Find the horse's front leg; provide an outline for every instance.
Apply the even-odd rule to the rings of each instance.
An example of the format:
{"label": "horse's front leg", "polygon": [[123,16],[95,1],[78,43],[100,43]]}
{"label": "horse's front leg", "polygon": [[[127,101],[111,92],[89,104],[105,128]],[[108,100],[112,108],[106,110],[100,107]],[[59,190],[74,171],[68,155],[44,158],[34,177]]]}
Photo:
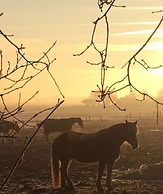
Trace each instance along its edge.
{"label": "horse's front leg", "polygon": [[105,162],[99,162],[98,171],[98,176],[96,185],[98,193],[99,192],[103,192],[104,190],[101,184],[101,181],[102,177],[106,164]]}
{"label": "horse's front leg", "polygon": [[113,165],[114,167],[115,160],[114,160],[107,162],[107,176],[106,183],[107,191],[111,191],[113,188],[111,184],[111,180]]}

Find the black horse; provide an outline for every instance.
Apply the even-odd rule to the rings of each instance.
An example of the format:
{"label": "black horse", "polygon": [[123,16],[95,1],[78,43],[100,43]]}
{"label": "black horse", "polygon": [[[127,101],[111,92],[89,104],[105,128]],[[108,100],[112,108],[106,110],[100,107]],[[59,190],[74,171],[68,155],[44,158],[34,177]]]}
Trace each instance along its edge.
{"label": "black horse", "polygon": [[[105,168],[107,165],[107,173],[106,186],[108,191],[112,189],[111,182],[111,177],[113,166],[115,162],[119,157],[120,151],[120,146],[126,141],[131,145],[134,150],[138,147],[137,135],[136,137],[137,131],[137,122],[129,122],[127,121],[124,123],[117,124],[105,129],[103,129],[95,133],[90,134],[78,133],[71,131],[66,132],[57,137],[53,142],[52,147],[52,151],[51,155],[52,161],[52,180],[53,184],[56,188],[60,187],[60,180],[61,182],[61,189],[71,191],[75,190],[73,184],[68,175],[68,170],[69,162],[73,159],[79,162],[90,163],[99,162],[97,184],[96,182],[97,190],[102,193],[103,189],[101,183],[101,179]],[[59,164],[59,163],[61,163],[61,168]]]}
{"label": "black horse", "polygon": [[[76,118],[74,117],[71,118],[55,119],[49,118],[51,119],[47,119],[47,121],[43,124],[43,128],[46,140],[48,141],[48,138],[49,134],[55,132],[59,131],[60,132],[64,132],[72,130],[72,126],[76,123],[78,123],[80,127],[84,127],[82,119],[79,117]],[[36,127],[38,127],[42,124],[40,123],[36,125],[38,126]]]}

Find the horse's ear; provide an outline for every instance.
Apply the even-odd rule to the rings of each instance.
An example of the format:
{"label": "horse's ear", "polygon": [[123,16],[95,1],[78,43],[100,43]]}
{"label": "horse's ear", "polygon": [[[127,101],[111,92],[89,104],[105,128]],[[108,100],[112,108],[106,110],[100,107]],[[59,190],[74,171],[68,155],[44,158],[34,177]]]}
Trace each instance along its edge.
{"label": "horse's ear", "polygon": [[137,125],[137,121],[135,121],[135,125]]}

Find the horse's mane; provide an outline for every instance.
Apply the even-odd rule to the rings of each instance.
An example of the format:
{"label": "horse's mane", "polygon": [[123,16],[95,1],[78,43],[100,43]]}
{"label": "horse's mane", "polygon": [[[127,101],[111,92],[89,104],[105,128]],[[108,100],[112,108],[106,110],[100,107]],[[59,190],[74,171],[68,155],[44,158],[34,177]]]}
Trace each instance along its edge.
{"label": "horse's mane", "polygon": [[[120,123],[115,125],[114,125],[107,128],[104,128],[98,131],[98,133],[107,132],[105,131],[109,132],[122,130],[122,127],[126,124],[124,123]],[[121,126],[121,130],[120,128]]]}
{"label": "horse's mane", "polygon": [[71,117],[69,118],[58,118],[60,119],[56,118],[50,118],[47,120],[53,120],[58,121],[59,120],[63,121],[68,120],[80,119],[80,117]]}
{"label": "horse's mane", "polygon": [[71,118],[67,118],[67,120],[71,120],[82,119],[79,117],[69,117]]}

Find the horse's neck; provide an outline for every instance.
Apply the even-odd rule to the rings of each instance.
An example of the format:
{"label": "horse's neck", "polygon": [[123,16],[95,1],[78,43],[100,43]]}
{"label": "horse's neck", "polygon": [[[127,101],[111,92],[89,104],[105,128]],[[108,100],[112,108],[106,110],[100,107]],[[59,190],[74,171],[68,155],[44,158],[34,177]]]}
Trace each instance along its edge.
{"label": "horse's neck", "polygon": [[78,122],[77,118],[69,118],[69,122],[72,126],[73,125],[76,123],[78,123]]}
{"label": "horse's neck", "polygon": [[107,136],[111,138],[113,140],[114,140],[115,145],[116,147],[120,147],[126,140],[126,137],[124,133],[124,126],[119,124],[114,126],[113,126],[109,128],[104,129],[101,131],[103,134],[104,135],[107,137]]}
{"label": "horse's neck", "polygon": [[126,126],[122,125],[119,125],[119,128],[116,132],[116,136],[117,142],[119,145],[120,147],[126,140],[126,134],[124,128]]}

